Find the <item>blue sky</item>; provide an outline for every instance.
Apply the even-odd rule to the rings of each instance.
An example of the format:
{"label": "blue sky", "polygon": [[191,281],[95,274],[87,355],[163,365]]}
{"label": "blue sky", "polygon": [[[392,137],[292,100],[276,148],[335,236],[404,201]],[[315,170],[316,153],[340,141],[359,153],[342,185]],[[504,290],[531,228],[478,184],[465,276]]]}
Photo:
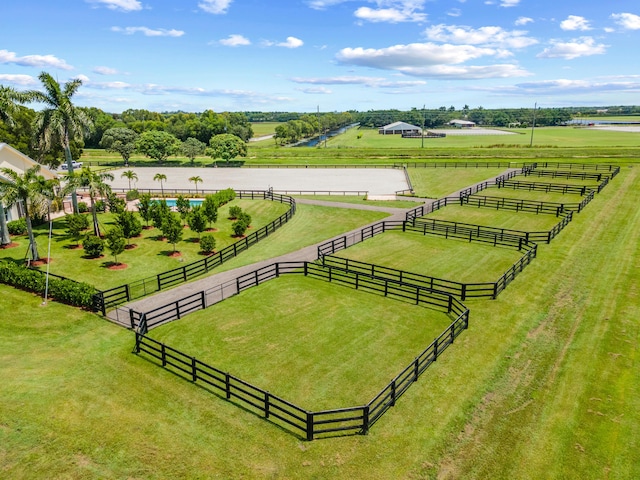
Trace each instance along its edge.
{"label": "blue sky", "polygon": [[24,0],[3,2],[3,26],[0,32],[0,84],[26,90],[39,87],[38,72],[48,71],[61,82],[80,77],[84,83],[75,97],[77,105],[94,106],[115,114],[132,107],[157,111],[294,111],[303,112],[384,109],[437,108],[441,106],[498,108],[542,106],[631,105],[640,103],[640,71],[637,49],[640,44],[640,2],[636,0],[593,1],[579,0],[175,0]]}

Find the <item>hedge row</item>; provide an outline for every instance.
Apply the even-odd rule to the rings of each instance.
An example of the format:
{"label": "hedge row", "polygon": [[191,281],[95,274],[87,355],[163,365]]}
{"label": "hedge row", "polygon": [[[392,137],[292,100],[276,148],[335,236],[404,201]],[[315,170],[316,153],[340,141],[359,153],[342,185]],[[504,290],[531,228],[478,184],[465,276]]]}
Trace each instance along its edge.
{"label": "hedge row", "polygon": [[[49,286],[48,295],[55,300],[64,303],[76,306],[91,308],[92,303],[92,297],[95,292],[95,288],[91,285],[67,279],[58,278],[53,276],[49,276]],[[44,294],[46,286],[46,275],[41,271],[30,269],[15,263],[4,261],[0,263],[0,283],[6,284],[29,291],[40,294]]]}

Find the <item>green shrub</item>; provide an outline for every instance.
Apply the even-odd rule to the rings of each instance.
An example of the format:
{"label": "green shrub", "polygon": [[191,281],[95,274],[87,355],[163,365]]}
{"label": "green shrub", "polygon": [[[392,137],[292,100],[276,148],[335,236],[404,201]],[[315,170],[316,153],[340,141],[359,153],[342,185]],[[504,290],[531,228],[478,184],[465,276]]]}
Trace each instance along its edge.
{"label": "green shrub", "polygon": [[235,219],[239,218],[242,213],[242,210],[240,206],[234,205],[229,208],[229,218],[234,219]]}
{"label": "green shrub", "polygon": [[[51,276],[49,279],[49,288],[48,293],[54,300],[73,305],[88,308],[92,306],[92,297],[95,292],[95,288],[87,283],[78,282],[68,279],[63,279]],[[27,268],[11,262],[6,262],[2,261],[0,264],[0,282],[40,294],[44,294],[46,287],[46,274],[40,271]]]}
{"label": "green shrub", "polygon": [[137,189],[135,189],[128,191],[126,194],[126,201],[130,201],[135,200],[139,198],[139,193]]}
{"label": "green shrub", "polygon": [[88,212],[88,204],[87,206],[86,202],[78,202],[78,212],[80,213],[84,213]]}
{"label": "green shrub", "polygon": [[95,209],[96,212],[100,212],[102,213],[106,211],[106,205],[105,201],[101,200],[97,200],[94,205]]}
{"label": "green shrub", "polygon": [[248,228],[251,224],[251,220],[252,220],[251,216],[247,213],[243,211],[243,213],[242,211],[238,217],[238,220],[242,221],[247,227]]}
{"label": "green shrub", "polygon": [[95,258],[99,257],[104,249],[104,241],[100,238],[94,235],[88,235],[83,242],[83,247],[86,255],[90,257]]}
{"label": "green shrub", "polygon": [[10,235],[22,235],[27,233],[26,218],[22,218],[17,220],[11,221],[7,223],[7,227]]}
{"label": "green shrub", "polygon": [[242,220],[238,220],[233,223],[232,224],[232,231],[233,229],[235,235],[239,237],[243,236],[248,226]]}
{"label": "green shrub", "polygon": [[208,254],[213,252],[215,250],[216,242],[214,236],[211,234],[203,234],[200,240],[200,245],[201,251]]}

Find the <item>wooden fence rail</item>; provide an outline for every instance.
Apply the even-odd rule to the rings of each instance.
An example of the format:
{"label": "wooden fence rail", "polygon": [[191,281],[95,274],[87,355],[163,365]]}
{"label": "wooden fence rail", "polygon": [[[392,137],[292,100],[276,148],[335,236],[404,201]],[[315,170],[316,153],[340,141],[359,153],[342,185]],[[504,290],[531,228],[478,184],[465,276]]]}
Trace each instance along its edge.
{"label": "wooden fence rail", "polygon": [[206,308],[205,292],[200,292],[146,313],[132,312],[132,323],[136,323],[135,353],[148,355],[158,360],[163,367],[195,383],[199,381],[216,390],[219,395],[277,423],[281,424],[310,441],[319,436],[348,432],[366,434],[369,429],[424,372],[464,329],[468,329],[469,311],[465,305],[450,295],[424,289],[418,286],[397,283],[352,272],[345,272],[309,262],[286,262],[273,264],[239,277],[235,281],[239,291],[255,286],[284,274],[299,274],[380,294],[445,312],[453,318],[452,323],[404,369],[368,403],[364,405],[311,412],[282,398],[158,341],[146,335],[151,326],[166,322],[173,314],[176,320],[188,310]]}

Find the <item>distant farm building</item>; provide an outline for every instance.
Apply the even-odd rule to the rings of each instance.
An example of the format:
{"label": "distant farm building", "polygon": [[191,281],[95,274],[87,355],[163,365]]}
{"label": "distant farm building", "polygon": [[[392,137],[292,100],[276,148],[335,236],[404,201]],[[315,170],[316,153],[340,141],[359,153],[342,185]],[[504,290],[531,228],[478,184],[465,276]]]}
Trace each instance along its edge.
{"label": "distant farm building", "polygon": [[449,125],[458,128],[471,128],[476,126],[476,123],[471,121],[456,119],[449,121]]}
{"label": "distant farm building", "polygon": [[387,135],[392,134],[396,134],[406,136],[420,136],[422,132],[421,128],[407,123],[398,121],[379,128],[379,134]]}

